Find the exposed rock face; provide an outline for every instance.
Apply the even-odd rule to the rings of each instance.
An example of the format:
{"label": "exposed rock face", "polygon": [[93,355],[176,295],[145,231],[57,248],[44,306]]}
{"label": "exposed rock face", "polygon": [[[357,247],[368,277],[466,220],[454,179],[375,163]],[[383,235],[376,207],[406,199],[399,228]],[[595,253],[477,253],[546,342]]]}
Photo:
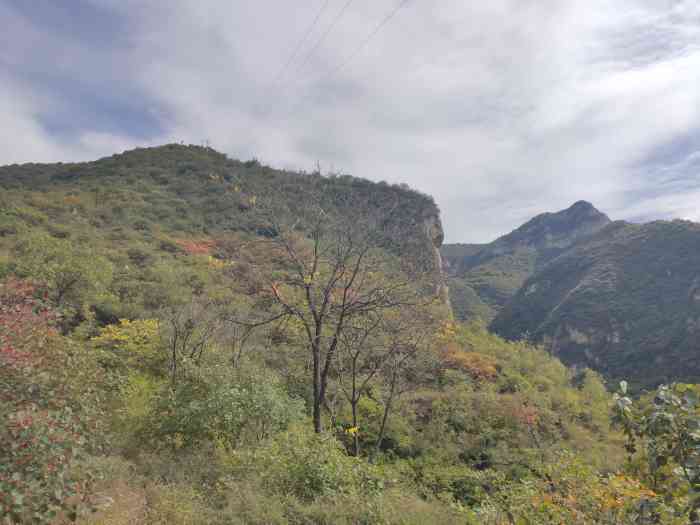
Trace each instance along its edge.
{"label": "exposed rock face", "polygon": [[443,268],[443,261],[440,249],[444,240],[444,233],[441,221],[438,214],[427,216],[423,223],[423,227],[425,234],[430,242],[433,259],[433,264],[437,277],[436,292],[444,303],[450,307],[449,291],[445,274]]}

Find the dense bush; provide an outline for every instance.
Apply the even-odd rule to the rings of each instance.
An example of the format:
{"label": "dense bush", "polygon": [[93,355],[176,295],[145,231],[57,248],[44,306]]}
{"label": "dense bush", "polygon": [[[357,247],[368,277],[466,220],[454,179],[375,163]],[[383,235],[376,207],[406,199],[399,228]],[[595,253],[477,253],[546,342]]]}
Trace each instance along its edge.
{"label": "dense bush", "polygon": [[69,307],[79,310],[83,305],[98,302],[101,295],[106,293],[112,279],[112,266],[105,258],[98,255],[90,248],[74,246],[70,241],[53,237],[44,233],[33,233],[20,239],[16,247],[17,252],[15,270],[18,276],[32,279],[42,282],[46,287],[49,299],[56,307]]}
{"label": "dense bush", "polygon": [[369,498],[382,491],[383,484],[377,473],[363,461],[356,458],[348,457],[343,446],[330,435],[311,434],[305,427],[298,426],[277,436],[245,458],[237,468],[257,470],[263,487],[271,494],[292,495],[307,501],[312,501],[317,498],[339,494],[352,494],[363,495]]}
{"label": "dense bush", "polygon": [[303,403],[291,397],[286,393],[273,373],[251,369],[233,370],[221,363],[216,362],[209,365],[197,365],[185,362],[180,365],[187,368],[186,376],[175,383],[163,383],[153,400],[144,435],[149,441],[160,446],[181,447],[191,447],[206,441],[216,441],[231,449],[257,443],[284,429],[292,422],[302,418],[304,411]]}

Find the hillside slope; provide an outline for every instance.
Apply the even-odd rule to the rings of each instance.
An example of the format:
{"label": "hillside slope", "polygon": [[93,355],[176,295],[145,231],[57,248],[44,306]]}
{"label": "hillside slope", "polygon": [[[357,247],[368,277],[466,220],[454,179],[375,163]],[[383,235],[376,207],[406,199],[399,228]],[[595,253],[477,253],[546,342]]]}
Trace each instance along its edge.
{"label": "hillside slope", "polygon": [[493,319],[516,293],[527,279],[548,262],[578,241],[595,233],[609,224],[610,219],[586,201],[579,201],[567,209],[554,213],[545,213],[535,217],[512,232],[488,244],[482,245],[467,244],[442,246],[444,266],[450,277],[450,295],[455,314],[460,320],[479,317],[488,322]]}
{"label": "hillside slope", "polygon": [[139,243],[176,252],[178,242],[189,240],[209,242],[229,233],[265,234],[251,209],[264,201],[281,212],[293,216],[311,200],[322,202],[329,216],[342,217],[350,207],[361,207],[363,212],[386,224],[383,239],[378,240],[382,247],[412,260],[434,272],[436,283],[441,284],[441,263],[438,249],[443,239],[439,211],[432,198],[402,186],[377,183],[347,175],[325,177],[319,174],[298,173],[269,168],[254,160],[243,162],[231,159],[209,148],[172,144],[159,147],[136,149],[92,162],[0,166],[0,273],[10,239],[22,225],[47,229],[53,236],[91,239],[108,239],[111,246],[120,238],[127,244]]}
{"label": "hillside slope", "polygon": [[[327,523],[405,524],[502,523],[505,513],[518,523],[623,523],[648,496],[640,480],[624,478],[622,436],[609,419],[611,397],[597,373],[572,371],[542,349],[525,342],[509,342],[487,332],[483,324],[460,325],[446,318],[445,309],[421,298],[423,282],[403,273],[403,263],[428,263],[439,278],[441,227],[433,200],[404,188],[350,178],[288,173],[232,160],[205,148],[170,146],[129,152],[92,163],[10,166],[0,171],[0,523],[272,524]],[[606,506],[622,494],[627,508]],[[285,219],[265,221],[268,211]]]}
{"label": "hillside slope", "polygon": [[528,332],[533,339],[546,342],[553,352],[567,363],[594,367],[610,377],[631,379],[639,386],[651,386],[668,380],[683,381],[697,380],[700,374],[700,224],[683,221],[664,222],[660,221],[642,225],[615,222],[596,235],[579,243],[547,265],[525,282],[512,301],[491,324],[493,331],[510,338],[517,338]]}

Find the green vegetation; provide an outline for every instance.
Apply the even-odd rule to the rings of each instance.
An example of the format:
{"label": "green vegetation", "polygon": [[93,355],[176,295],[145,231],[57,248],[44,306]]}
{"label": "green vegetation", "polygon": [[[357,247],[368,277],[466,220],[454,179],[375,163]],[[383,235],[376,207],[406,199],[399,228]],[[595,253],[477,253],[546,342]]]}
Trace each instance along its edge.
{"label": "green vegetation", "polygon": [[[627,382],[621,381],[619,392],[615,394],[615,420],[625,431],[629,470],[633,470],[656,491],[664,494],[666,501],[684,502],[691,524],[700,521],[700,408],[698,404],[699,385],[677,384],[659,386],[653,397],[648,396],[635,403],[628,397]],[[659,509],[653,507],[647,510],[650,514],[659,514]]]}
{"label": "green vegetation", "polygon": [[[282,173],[251,162],[234,162],[206,148],[170,146],[136,151],[88,164],[0,168],[0,469],[0,515],[5,523],[284,524],[449,524],[682,524],[694,509],[695,478],[673,474],[678,466],[688,475],[695,466],[693,409],[671,398],[663,416],[683,423],[649,434],[645,401],[610,396],[600,375],[588,369],[572,371],[542,349],[527,342],[506,342],[477,322],[457,324],[435,294],[434,248],[441,238],[433,201],[410,190],[350,178]],[[640,466],[663,447],[668,468],[659,473]]]}

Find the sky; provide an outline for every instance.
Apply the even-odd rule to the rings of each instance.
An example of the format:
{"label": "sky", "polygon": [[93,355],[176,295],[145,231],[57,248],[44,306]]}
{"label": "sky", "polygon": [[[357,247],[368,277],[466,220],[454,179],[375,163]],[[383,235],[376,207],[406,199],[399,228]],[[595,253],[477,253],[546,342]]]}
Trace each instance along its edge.
{"label": "sky", "polygon": [[90,160],[136,147],[175,142],[210,145],[236,159],[256,158],[271,166],[311,171],[319,163],[323,172],[342,172],[373,180],[407,184],[434,197],[441,210],[447,242],[486,242],[508,232],[538,213],[561,209],[585,199],[613,218],[635,221],[680,218],[700,221],[700,2],[696,0],[351,0],[36,0],[0,0],[0,164]]}

